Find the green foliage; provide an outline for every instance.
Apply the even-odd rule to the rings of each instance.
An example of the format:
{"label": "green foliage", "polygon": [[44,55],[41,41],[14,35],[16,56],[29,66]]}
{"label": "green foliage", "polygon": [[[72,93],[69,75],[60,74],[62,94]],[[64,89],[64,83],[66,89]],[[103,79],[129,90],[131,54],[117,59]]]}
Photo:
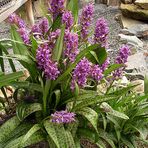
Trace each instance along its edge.
{"label": "green foliage", "polygon": [[[97,66],[101,66],[107,60],[107,53],[106,49],[97,44],[91,44],[87,42],[79,43],[79,52],[74,62],[69,62],[69,60],[64,57],[63,53],[65,49],[64,41],[65,31],[65,25],[61,24],[61,14],[59,14],[53,22],[52,17],[49,13],[47,16],[49,21],[49,30],[44,34],[35,34],[30,32],[30,44],[25,44],[17,30],[19,28],[13,25],[11,28],[11,39],[5,40],[0,40],[0,88],[4,96],[5,97],[0,97],[0,102],[2,105],[2,109],[7,107],[9,104],[9,99],[6,93],[5,87],[11,86],[14,90],[12,100],[11,102],[15,101],[16,105],[16,116],[14,116],[3,124],[0,128],[0,148],[23,148],[42,141],[48,142],[48,146],[52,148],[81,148],[81,139],[87,139],[101,148],[105,148],[108,146],[114,148],[123,147],[136,148],[136,141],[139,140],[147,143],[146,138],[147,134],[148,114],[147,89],[145,89],[145,94],[139,96],[133,93],[132,89],[138,85],[130,85],[126,87],[114,87],[113,72],[118,69],[126,65],[120,64],[110,64],[108,68],[103,73],[103,77],[99,82],[89,77],[87,81],[87,85],[82,89],[77,80],[74,79],[75,89],[71,90],[71,85],[73,72],[78,63],[85,57],[93,64],[97,64]],[[36,54],[39,46],[46,43],[50,46],[52,54],[51,59],[53,63],[55,62],[60,70],[60,74],[57,79],[54,80],[46,78],[45,71],[39,68],[36,59]],[[78,0],[70,0],[66,8],[72,12],[74,19],[74,23],[70,30],[72,32],[77,33],[80,39],[79,33],[80,29],[78,23]],[[65,110],[68,112],[73,112],[75,115],[75,121],[68,123],[53,123],[53,114],[57,111],[61,111]],[[27,70],[28,74],[24,79],[24,72],[20,71],[17,71],[13,60],[17,60]],[[57,39],[51,43],[49,43],[48,36],[56,30],[60,28],[61,32]],[[4,59],[8,59],[12,72],[10,73],[5,73],[5,64]],[[101,94],[97,91],[97,86],[102,84],[106,84],[106,91]],[[8,50],[11,46],[13,50],[13,54],[9,54]],[[145,88],[147,88],[147,80],[145,80]],[[62,119],[63,121],[63,117],[58,117]]]}

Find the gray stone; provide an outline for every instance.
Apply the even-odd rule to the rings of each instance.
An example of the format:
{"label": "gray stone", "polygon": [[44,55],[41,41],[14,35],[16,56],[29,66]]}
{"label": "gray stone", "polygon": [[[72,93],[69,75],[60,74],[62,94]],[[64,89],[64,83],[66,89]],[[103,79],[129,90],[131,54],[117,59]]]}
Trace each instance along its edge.
{"label": "gray stone", "polygon": [[122,3],[127,4],[132,4],[133,1],[131,0],[121,0]]}
{"label": "gray stone", "polygon": [[148,69],[147,65],[148,67],[146,60],[146,56],[142,53],[136,53],[136,54],[129,56],[128,60],[126,64],[127,65],[126,70],[127,71],[129,71],[133,73],[138,73],[144,76],[148,76]]}
{"label": "gray stone", "polygon": [[126,35],[134,35],[141,38],[145,37],[143,38],[148,37],[148,24],[137,24],[132,26],[131,26],[127,29],[123,29],[121,32]]}
{"label": "gray stone", "polygon": [[132,90],[136,93],[139,94],[143,94],[144,92],[144,80],[134,80],[136,81],[131,81],[131,84],[134,85],[139,85],[137,86]]}
{"label": "gray stone", "polygon": [[135,36],[131,36],[122,34],[119,34],[120,40],[121,41],[125,43],[127,43],[136,47],[139,49],[143,49],[143,42]]}
{"label": "gray stone", "polygon": [[136,5],[141,7],[142,8],[146,10],[148,10],[148,0],[136,0],[135,3]]}

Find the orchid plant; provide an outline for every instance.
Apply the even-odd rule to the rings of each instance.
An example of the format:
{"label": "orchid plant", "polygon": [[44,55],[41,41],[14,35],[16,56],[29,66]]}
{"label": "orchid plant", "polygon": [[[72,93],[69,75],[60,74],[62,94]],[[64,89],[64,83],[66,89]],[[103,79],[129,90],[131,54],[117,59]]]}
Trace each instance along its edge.
{"label": "orchid plant", "polygon": [[[0,87],[11,86],[14,88],[14,97],[17,103],[16,112],[16,116],[13,117],[0,127],[0,147],[10,148],[14,147],[15,148],[23,147],[43,141],[47,141],[50,148],[76,148],[80,147],[81,131],[82,127],[94,129],[95,134],[99,134],[98,129],[98,112],[94,109],[103,102],[107,102],[122,97],[117,93],[110,93],[113,81],[120,78],[125,67],[130,50],[128,46],[124,45],[120,48],[118,56],[116,59],[114,64],[111,64],[107,55],[107,39],[109,31],[107,21],[103,18],[98,18],[94,31],[94,35],[90,35],[90,31],[94,10],[93,4],[89,4],[84,7],[80,16],[78,14],[78,0],[71,0],[65,7],[64,0],[50,0],[50,6],[48,14],[31,28],[27,27],[24,21],[16,14],[11,14],[8,19],[11,24],[11,40],[0,40],[1,57],[2,65],[1,63],[2,72],[0,76]],[[27,70],[28,76],[23,80],[19,79],[24,76],[24,71],[17,71],[13,62],[14,59],[19,61],[22,66]],[[6,58],[9,60],[13,73],[8,74],[4,73],[4,64],[2,58]],[[97,86],[103,83],[107,84],[107,90],[101,94],[97,92]],[[7,51],[8,47],[13,49],[13,54],[9,54]]]}

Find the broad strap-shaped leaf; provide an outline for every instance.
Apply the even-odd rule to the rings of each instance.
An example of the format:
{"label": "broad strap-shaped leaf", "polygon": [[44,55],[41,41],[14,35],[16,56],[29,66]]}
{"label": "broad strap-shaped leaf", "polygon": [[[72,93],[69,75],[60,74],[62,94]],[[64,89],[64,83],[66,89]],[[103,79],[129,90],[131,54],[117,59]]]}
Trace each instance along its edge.
{"label": "broad strap-shaped leaf", "polygon": [[66,130],[65,129],[63,125],[64,124],[53,123],[48,120],[47,119],[44,123],[44,126],[49,136],[55,144],[57,147],[58,148],[69,148],[68,144],[69,146],[69,144],[67,140]]}
{"label": "broad strap-shaped leaf", "polygon": [[61,29],[61,31],[60,35],[57,40],[55,47],[53,51],[53,60],[57,61],[58,63],[62,55],[63,51],[63,42],[65,31],[65,25],[63,25]]}
{"label": "broad strap-shaped leaf", "polygon": [[55,144],[57,147],[58,148],[60,148],[60,146],[56,132],[55,128],[55,124],[50,122],[51,121],[47,120],[44,122],[44,126],[50,138],[51,140],[52,138],[52,140]]}
{"label": "broad strap-shaped leaf", "polygon": [[100,138],[96,139],[98,140],[96,143],[96,145],[100,148],[106,148],[105,142]]}
{"label": "broad strap-shaped leaf", "polygon": [[[4,66],[4,62],[2,58],[0,58],[0,63],[1,71],[4,72],[5,70]],[[3,52],[1,44],[0,45],[0,56],[3,56]]]}
{"label": "broad strap-shaped leaf", "polygon": [[74,140],[72,135],[71,132],[67,131],[64,132],[66,132],[66,136],[68,145],[69,148],[76,148]]}
{"label": "broad strap-shaped leaf", "polygon": [[10,141],[9,142],[4,148],[23,148],[29,146],[40,142],[44,140],[45,140],[44,134],[40,132],[37,132],[33,134],[24,144],[23,146],[22,144],[22,147],[20,147],[20,144],[19,146],[21,140],[22,140],[24,136],[22,136],[16,139],[14,139]]}
{"label": "broad strap-shaped leaf", "polygon": [[124,88],[119,89],[116,91],[109,93],[109,95],[118,95],[123,96],[121,95],[125,94],[134,88],[140,84],[136,85],[130,85]]}
{"label": "broad strap-shaped leaf", "polygon": [[[2,52],[3,51],[5,55],[9,55],[9,53],[6,48],[0,43],[0,52]],[[8,59],[10,66],[13,72],[16,72],[16,69],[12,59]],[[0,63],[2,63],[3,64],[3,59],[0,58]],[[3,56],[2,53],[0,53],[0,56]],[[2,72],[4,69],[1,67],[2,68]],[[2,60],[2,61],[1,61]],[[2,66],[2,65],[1,65]]]}
{"label": "broad strap-shaped leaf", "polygon": [[21,122],[20,123],[19,119],[15,116],[13,117],[4,123],[0,128],[0,143],[4,142],[5,141],[6,141],[9,136],[11,132],[13,132],[14,129],[18,127]]}
{"label": "broad strap-shaped leaf", "polygon": [[103,130],[102,129],[98,129],[98,136],[105,140],[112,148],[116,148],[116,147],[111,136]]}
{"label": "broad strap-shaped leaf", "polygon": [[15,80],[20,78],[24,76],[24,73],[21,71],[17,72],[11,73],[10,74],[2,75],[0,77],[0,87],[7,85],[9,85],[10,82],[15,81]]}
{"label": "broad strap-shaped leaf", "polygon": [[20,142],[20,147],[22,147],[27,140],[35,133],[42,128],[41,127],[39,124],[35,124],[26,134],[22,139]]}
{"label": "broad strap-shaped leaf", "polygon": [[108,103],[104,102],[103,102],[100,107],[101,107],[102,110],[103,108],[104,112],[108,112],[107,113],[112,115],[113,116],[127,120],[130,118],[125,114],[121,112],[114,110]]}
{"label": "broad strap-shaped leaf", "polygon": [[24,88],[29,90],[33,90],[39,92],[43,92],[43,91],[40,85],[36,83],[31,83],[28,81],[18,82],[14,82],[14,81],[10,83],[10,85],[15,87],[16,88]]}
{"label": "broad strap-shaped leaf", "polygon": [[0,148],[2,148],[6,146],[9,142],[14,140],[25,134],[26,134],[27,131],[31,128],[33,124],[29,123],[21,123],[18,127],[17,125],[17,129],[16,127],[7,137],[6,140],[0,143]]}
{"label": "broad strap-shaped leaf", "polygon": [[70,10],[72,12],[74,19],[75,24],[77,24],[78,18],[78,0],[70,0],[69,4],[68,5],[68,10]]}
{"label": "broad strap-shaped leaf", "polygon": [[[29,52],[27,48],[24,44],[19,34],[16,30],[17,30],[15,26],[11,26],[11,38],[13,39],[11,40],[19,41],[17,42],[14,42],[12,41],[13,48],[13,50],[14,54],[27,55],[29,55]],[[21,42],[19,43],[18,42],[19,42]]]}
{"label": "broad strap-shaped leaf", "polygon": [[98,115],[97,112],[96,112],[92,109],[88,107],[84,107],[86,108],[83,108],[77,112],[79,114],[85,117],[92,125],[97,132]]}
{"label": "broad strap-shaped leaf", "polygon": [[78,110],[85,107],[96,104],[106,101],[109,101],[118,98],[116,96],[110,95],[111,96],[107,95],[109,96],[97,96],[94,98],[89,98],[80,102],[81,103],[77,103],[77,104],[74,109],[74,110]]}
{"label": "broad strap-shaped leaf", "polygon": [[127,138],[121,137],[121,140],[124,144],[125,145],[129,147],[130,148],[134,148],[133,144],[130,142],[130,140],[125,139]]}
{"label": "broad strap-shaped leaf", "polygon": [[18,117],[20,121],[24,120],[26,117],[35,112],[43,110],[42,109],[42,105],[39,103],[26,104],[24,102],[20,103],[17,107],[16,111],[17,117]]}
{"label": "broad strap-shaped leaf", "polygon": [[110,74],[114,71],[124,66],[123,64],[112,64],[111,66],[107,68],[104,72],[105,77],[106,76]]}
{"label": "broad strap-shaped leaf", "polygon": [[53,92],[55,95],[56,101],[55,106],[56,108],[59,102],[60,102],[61,94],[60,90],[58,89]]}

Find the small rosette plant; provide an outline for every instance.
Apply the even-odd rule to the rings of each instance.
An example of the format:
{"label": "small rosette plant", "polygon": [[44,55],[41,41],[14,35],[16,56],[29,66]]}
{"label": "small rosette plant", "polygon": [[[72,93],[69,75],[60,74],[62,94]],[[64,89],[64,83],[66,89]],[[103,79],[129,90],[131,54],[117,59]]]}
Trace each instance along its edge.
{"label": "small rosette plant", "polygon": [[[76,148],[80,147],[80,140],[84,134],[81,130],[83,127],[93,129],[99,136],[98,127],[98,112],[95,108],[103,102],[108,102],[114,99],[120,98],[119,94],[110,93],[112,87],[113,81],[119,79],[122,75],[128,56],[130,52],[129,47],[124,45],[120,49],[118,57],[116,59],[114,64],[110,64],[106,49],[107,47],[107,38],[109,30],[106,20],[103,18],[98,19],[94,31],[94,37],[90,36],[90,29],[94,11],[94,7],[93,4],[89,4],[84,7],[80,16],[78,16],[78,0],[72,0],[66,5],[64,0],[50,0],[50,4],[49,13],[42,19],[33,26],[30,29],[21,18],[15,14],[12,14],[8,19],[11,24],[11,39],[0,41],[1,53],[1,57],[6,58],[9,60],[13,73],[9,74],[4,74],[4,63],[1,64],[3,73],[0,77],[0,87],[11,86],[15,89],[14,96],[15,100],[17,103],[16,112],[16,116],[13,117],[0,127],[0,147],[10,148],[11,147],[23,147],[43,141],[47,141],[50,148]],[[28,71],[28,76],[24,79],[19,79],[25,74],[21,71],[17,72],[12,59],[18,60],[23,67]],[[106,92],[101,94],[97,92],[97,86],[105,82],[108,86]],[[13,49],[13,54],[9,55],[7,51],[8,47]]]}

